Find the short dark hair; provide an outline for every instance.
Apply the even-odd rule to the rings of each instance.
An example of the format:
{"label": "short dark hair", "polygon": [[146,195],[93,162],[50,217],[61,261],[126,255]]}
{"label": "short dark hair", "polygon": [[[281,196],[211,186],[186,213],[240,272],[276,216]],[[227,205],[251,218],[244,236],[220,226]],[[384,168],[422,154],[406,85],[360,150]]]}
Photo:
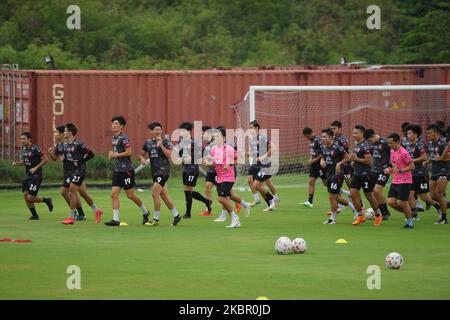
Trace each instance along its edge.
{"label": "short dark hair", "polygon": [[401,127],[402,131],[406,131],[406,128],[411,124],[408,122],[403,122],[401,125]]}
{"label": "short dark hair", "polygon": [[339,128],[342,128],[342,123],[340,121],[336,120],[334,121],[329,125],[332,126]]}
{"label": "short dark hair", "polygon": [[56,129],[60,134],[64,133],[65,129],[65,126],[63,125],[56,127]]}
{"label": "short dark hair", "polygon": [[426,130],[430,130],[434,131],[438,133],[441,133],[441,131],[438,125],[434,124],[430,124],[427,128]]}
{"label": "short dark hair", "polygon": [[450,137],[450,127],[449,125],[446,129],[446,133],[447,137]]}
{"label": "short dark hair", "polygon": [[211,126],[205,125],[203,126],[202,127],[202,132],[205,132],[213,128],[209,127]]}
{"label": "short dark hair", "polygon": [[445,136],[446,135],[445,128],[446,130],[445,124],[446,123],[440,120],[438,121],[437,121],[434,123],[438,126],[440,134]]}
{"label": "short dark hair", "polygon": [[192,131],[193,125],[191,122],[182,122],[179,127],[180,129],[184,129],[188,131]]}
{"label": "short dark hair", "polygon": [[32,134],[29,132],[23,132],[22,131],[21,136],[24,136],[28,138],[26,139],[32,139]]}
{"label": "short dark hair", "polygon": [[419,136],[422,134],[422,130],[420,126],[418,125],[412,124],[407,127],[406,126],[406,131],[412,131],[415,135],[416,133],[418,137]]}
{"label": "short dark hair", "polygon": [[153,130],[157,127],[161,127],[162,129],[162,125],[160,123],[156,122],[151,122],[153,123],[148,124],[147,128],[151,130]]}
{"label": "short dark hair", "polygon": [[76,136],[76,135],[78,131],[77,127],[72,123],[67,123],[65,126],[66,129],[74,135],[72,136]]}
{"label": "short dark hair", "polygon": [[364,126],[360,125],[357,125],[353,128],[359,130],[364,134],[366,130]]}
{"label": "short dark hair", "polygon": [[303,135],[309,135],[313,133],[313,130],[311,128],[307,127],[306,126],[303,130]]}
{"label": "short dark hair", "polygon": [[364,135],[364,139],[366,139],[366,140],[374,136],[375,135],[375,131],[372,129],[367,129],[366,131],[365,129]]}
{"label": "short dark hair", "polygon": [[127,125],[126,124],[126,119],[122,116],[113,116],[111,120],[111,122],[117,121],[123,126]]}
{"label": "short dark hair", "polygon": [[260,124],[256,121],[258,120],[254,120],[250,122],[249,125],[251,125],[259,130],[260,128]]}
{"label": "short dark hair", "polygon": [[333,137],[334,135],[333,131],[329,128],[325,128],[327,129],[324,129],[323,128],[322,133],[326,133],[328,136]]}
{"label": "short dark hair", "polygon": [[226,128],[222,125],[219,126],[215,129],[219,130],[223,137],[227,136],[226,135]]}
{"label": "short dark hair", "polygon": [[394,142],[398,142],[400,141],[400,137],[399,134],[395,133],[392,133],[388,135],[388,139],[393,139]]}
{"label": "short dark hair", "polygon": [[445,122],[441,120],[439,120],[435,122],[436,125],[443,129],[445,129]]}

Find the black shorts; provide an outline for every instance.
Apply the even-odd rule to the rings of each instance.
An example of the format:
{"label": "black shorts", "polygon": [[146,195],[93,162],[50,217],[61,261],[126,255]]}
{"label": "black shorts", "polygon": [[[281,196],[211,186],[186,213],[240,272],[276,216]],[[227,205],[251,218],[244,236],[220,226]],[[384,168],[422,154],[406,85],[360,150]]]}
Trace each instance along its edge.
{"label": "black shorts", "polygon": [[68,189],[70,185],[71,177],[67,175],[64,176],[64,182],[63,180],[62,187],[63,187],[67,189]]}
{"label": "black shorts", "polygon": [[351,180],[353,175],[353,168],[351,164],[352,163],[347,162],[347,163],[342,164],[342,173],[344,174],[344,178],[348,180]]}
{"label": "black shorts", "polygon": [[122,188],[126,190],[131,189],[135,187],[135,175],[134,170],[129,170],[131,171],[121,172],[114,172],[114,174],[112,180],[112,187],[118,187]]}
{"label": "black shorts", "polygon": [[209,182],[212,183],[217,186],[218,185],[217,180],[217,176],[216,172],[207,172],[207,174],[205,178],[205,182]]}
{"label": "black shorts", "polygon": [[443,179],[449,181],[450,179],[450,175],[446,174],[440,174],[438,175],[432,175],[430,180],[433,181],[438,181],[436,180]]}
{"label": "black shorts", "polygon": [[388,198],[395,198],[402,201],[408,201],[411,188],[411,184],[391,184],[388,194]]}
{"label": "black shorts", "polygon": [[342,177],[332,177],[334,178],[330,178],[327,182],[327,187],[328,193],[332,194],[336,194],[336,195],[340,194],[341,188],[343,184],[344,178]]}
{"label": "black shorts", "polygon": [[42,177],[35,175],[31,176],[28,176],[23,180],[22,185],[22,192],[26,192],[30,195],[35,196],[38,194],[42,180]]}
{"label": "black shorts", "polygon": [[183,181],[183,185],[187,186],[191,186],[195,187],[199,174],[199,169],[197,168],[198,169],[193,169],[183,170],[183,175],[182,177]]}
{"label": "black shorts", "polygon": [[248,172],[248,175],[254,177],[259,171],[259,167],[255,165],[251,165]]}
{"label": "black shorts", "polygon": [[225,197],[230,197],[231,195],[231,191],[234,184],[234,182],[221,182],[223,183],[219,183],[217,187],[218,196]]}
{"label": "black shorts", "polygon": [[429,177],[425,175],[421,176],[413,176],[413,183],[411,189],[413,191],[418,195],[428,193],[429,191]]}
{"label": "black shorts", "polygon": [[374,173],[374,174],[376,178],[376,182],[375,183],[376,185],[380,185],[384,187],[387,183],[389,179],[390,175],[382,172],[381,172]]}
{"label": "black shorts", "polygon": [[170,176],[167,174],[160,174],[158,175],[152,175],[153,183],[156,183],[164,187]]}
{"label": "black shorts", "polygon": [[310,168],[309,177],[312,178],[310,177],[317,179],[317,178],[326,179],[326,174],[325,169],[320,166],[320,162],[316,162],[318,163],[311,164]]}
{"label": "black shorts", "polygon": [[365,194],[373,191],[375,185],[376,179],[375,175],[370,174],[366,174],[368,175],[353,175],[352,180],[350,186],[351,189],[355,189],[359,190],[362,188]]}
{"label": "black shorts", "polygon": [[72,175],[68,176],[69,180],[70,178],[69,187],[71,183],[76,184],[74,185],[80,186],[82,185],[85,178],[85,176],[84,175],[76,174],[71,174]]}
{"label": "black shorts", "polygon": [[[260,182],[264,182],[266,180],[271,178],[271,175],[266,174],[265,172],[265,168],[263,168],[256,166],[251,166],[254,167],[249,170],[252,174],[253,181],[254,180],[256,180]],[[268,171],[268,168],[267,169]]]}

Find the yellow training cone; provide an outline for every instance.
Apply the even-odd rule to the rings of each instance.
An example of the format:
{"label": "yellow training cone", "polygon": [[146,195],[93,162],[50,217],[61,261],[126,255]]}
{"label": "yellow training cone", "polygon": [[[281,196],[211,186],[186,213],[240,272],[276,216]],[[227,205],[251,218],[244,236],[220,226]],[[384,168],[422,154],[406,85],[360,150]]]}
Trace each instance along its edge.
{"label": "yellow training cone", "polygon": [[125,222],[120,222],[120,226],[127,226],[129,225]]}
{"label": "yellow training cone", "polygon": [[265,296],[260,296],[255,299],[257,300],[269,300],[269,298]]}
{"label": "yellow training cone", "polygon": [[338,244],[347,244],[348,242],[344,239],[339,239],[335,242]]}

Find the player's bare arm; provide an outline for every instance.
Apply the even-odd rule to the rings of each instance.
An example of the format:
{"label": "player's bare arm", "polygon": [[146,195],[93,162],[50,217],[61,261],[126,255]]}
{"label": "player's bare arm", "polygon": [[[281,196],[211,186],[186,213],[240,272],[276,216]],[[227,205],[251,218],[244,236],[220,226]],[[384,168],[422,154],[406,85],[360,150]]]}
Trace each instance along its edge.
{"label": "player's bare arm", "polygon": [[148,153],[146,151],[142,150],[141,149],[139,156],[139,160],[140,158],[141,165],[145,165],[147,163],[148,159]]}
{"label": "player's bare arm", "polygon": [[162,140],[161,138],[157,138],[158,143],[157,146],[160,147],[163,152],[164,155],[170,160],[171,160],[171,152],[173,151],[168,149],[163,145]]}
{"label": "player's bare arm", "polygon": [[12,162],[12,166],[24,166],[24,161],[22,160],[18,161],[14,161]]}
{"label": "player's bare arm", "polygon": [[267,146],[268,151],[264,154],[257,158],[257,161],[261,161],[260,162],[265,160],[266,159],[271,156],[272,152],[273,143],[272,145],[272,143]]}
{"label": "player's bare arm", "polygon": [[109,151],[109,155],[108,155],[110,160],[116,158],[128,157],[132,156],[132,149],[130,146],[125,148],[127,149],[123,152],[119,153],[111,151]]}
{"label": "player's bare arm", "polygon": [[339,174],[342,172],[341,168],[342,164],[349,162],[349,156],[346,152],[345,155],[343,159],[339,162],[336,165],[336,173]]}
{"label": "player's bare arm", "polygon": [[359,158],[355,155],[357,154],[352,153],[350,156],[350,160],[353,161],[363,164],[367,165],[371,165],[372,163],[372,156],[369,154],[365,154],[364,158]]}
{"label": "player's bare arm", "polygon": [[38,170],[43,167],[43,166],[49,162],[49,160],[47,156],[47,155],[44,154],[42,157],[41,161],[40,162],[37,166],[34,167],[29,170],[30,173],[33,174]]}

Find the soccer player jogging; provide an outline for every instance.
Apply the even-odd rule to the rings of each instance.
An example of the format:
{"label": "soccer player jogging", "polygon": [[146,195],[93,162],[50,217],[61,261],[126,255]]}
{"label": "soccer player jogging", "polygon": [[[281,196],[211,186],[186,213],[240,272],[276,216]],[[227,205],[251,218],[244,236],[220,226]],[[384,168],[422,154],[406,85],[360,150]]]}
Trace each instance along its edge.
{"label": "soccer player jogging", "polygon": [[149,221],[149,213],[141,199],[135,195],[134,189],[135,187],[135,172],[131,160],[132,150],[130,140],[127,135],[123,133],[123,129],[126,124],[126,119],[122,116],[115,116],[111,118],[112,138],[112,146],[113,150],[109,152],[109,158],[110,160],[114,159],[114,174],[112,180],[112,189],[111,194],[113,213],[113,219],[105,223],[106,226],[120,226],[120,206],[119,195],[122,189],[124,189],[126,196],[136,204],[141,210],[143,216],[142,221],[142,225]]}
{"label": "soccer player jogging", "polygon": [[364,132],[364,137],[370,144],[372,148],[373,167],[372,170],[376,178],[374,190],[374,195],[379,205],[380,210],[382,214],[382,219],[385,220],[389,219],[390,213],[387,207],[386,200],[384,194],[384,188],[389,179],[389,175],[384,173],[384,169],[389,168],[390,160],[390,148],[387,141],[379,135],[375,133],[373,129],[369,129]]}
{"label": "soccer player jogging", "polygon": [[168,193],[167,181],[168,181],[170,174],[170,166],[171,152],[173,148],[171,142],[167,139],[162,137],[162,124],[154,122],[147,126],[151,133],[151,138],[149,139],[143,144],[140,155],[141,163],[144,165],[148,158],[150,161],[153,183],[152,188],[152,196],[154,204],[154,219],[144,224],[151,226],[155,226],[159,225],[159,216],[161,205],[161,198],[165,204],[171,212],[173,216],[173,221],[172,226],[176,226],[181,219],[181,217]]}
{"label": "soccer player jogging", "polygon": [[[335,143],[343,147],[347,154],[349,154],[349,141],[347,137],[342,133],[342,123],[338,120],[334,121],[330,124],[330,128],[333,132],[334,136],[334,143]],[[352,169],[351,163],[347,162],[342,165],[343,172],[344,176],[344,178],[348,187],[350,188],[350,185],[353,172],[353,167]],[[344,194],[348,195],[350,194],[347,190]]]}
{"label": "soccer player jogging", "polygon": [[183,182],[186,206],[186,212],[183,217],[188,219],[191,218],[192,198],[203,203],[204,203],[207,208],[207,212],[211,212],[211,205],[212,201],[205,198],[198,192],[193,190],[196,185],[199,174],[199,163],[201,163],[202,157],[202,149],[200,144],[192,138],[191,134],[193,126],[191,122],[184,122],[178,127],[183,130],[181,140],[178,146],[173,150],[178,153],[181,158],[183,165]]}
{"label": "soccer player jogging", "polygon": [[53,208],[52,198],[41,197],[37,196],[43,179],[42,168],[48,161],[47,157],[38,146],[32,143],[32,134],[29,132],[23,132],[20,137],[20,140],[22,148],[20,161],[15,161],[11,164],[14,166],[25,166],[25,172],[26,176],[22,184],[22,190],[25,202],[31,213],[29,220],[39,220],[39,216],[34,205],[36,203],[40,203],[44,202],[48,207],[49,211],[52,212]]}
{"label": "soccer player jogging", "polygon": [[446,216],[447,206],[447,201],[444,195],[450,176],[448,164],[445,160],[448,158],[448,152],[444,152],[447,148],[448,143],[445,138],[442,137],[440,133],[440,129],[435,123],[427,127],[427,135],[428,145],[429,161],[431,161],[432,166],[431,170],[430,189],[432,198],[439,203],[441,210],[441,214],[439,219],[435,224],[449,224]]}
{"label": "soccer player jogging", "polygon": [[[63,156],[67,163],[67,169],[69,185],[68,187],[69,191],[70,212],[68,217],[60,223],[68,225],[74,224],[76,212],[80,205],[79,199],[77,195],[81,191],[86,173],[86,162],[93,158],[94,154],[87,146],[87,145],[75,139],[75,137],[78,132],[77,127],[72,123],[67,123],[65,127],[64,138],[66,142],[62,146],[62,148],[53,150],[56,156]],[[84,220],[87,218],[82,214],[78,220]],[[96,210],[96,220],[98,220],[97,215],[101,212]],[[90,197],[90,205],[95,205]]]}
{"label": "soccer player jogging", "polygon": [[[349,154],[349,141],[347,137],[342,133],[342,124],[339,120],[335,120],[330,124],[330,128],[333,132],[334,136],[334,142],[343,147],[345,151]],[[347,187],[350,189],[351,181],[353,173],[353,168],[350,162],[342,164],[342,170]],[[347,196],[351,201],[350,191],[341,188],[341,192]],[[338,213],[344,208],[339,204]],[[361,201],[361,206],[364,212],[364,207]]]}
{"label": "soccer player jogging", "polygon": [[375,178],[372,172],[371,164],[373,159],[372,158],[370,145],[364,138],[365,127],[358,125],[354,127],[353,132],[352,133],[356,143],[348,159],[353,162],[353,175],[350,188],[350,191],[353,202],[358,215],[352,223],[354,225],[358,225],[366,220],[362,210],[362,201],[359,192],[362,187],[366,198],[369,202],[373,209],[376,217],[374,222],[374,226],[381,226],[382,217],[378,202],[374,196],[373,191],[375,184]]}
{"label": "soccer player jogging", "polygon": [[[217,144],[214,138],[214,132],[218,131],[222,131],[226,132],[225,126],[220,126],[215,129],[211,129],[210,127],[206,127],[206,131],[204,132],[205,140],[210,142],[208,142],[203,151],[203,159],[205,164],[209,163],[209,159],[211,159],[211,151],[213,147]],[[239,212],[241,206],[246,209],[246,217],[250,216],[251,212],[251,204],[245,201],[235,193],[233,189],[230,190],[230,200],[235,201],[236,211]],[[217,174],[215,168],[210,164],[208,168],[206,179],[206,187],[211,186],[209,187],[215,186],[218,190]],[[228,213],[226,209],[222,206],[222,211],[218,218],[213,221],[215,222],[225,222],[227,218]],[[236,145],[230,141],[226,141],[224,143],[233,148],[234,152],[234,160],[238,159],[237,158]],[[235,180],[237,175],[235,166],[233,166],[235,176]],[[209,194],[207,193],[210,197],[210,188],[209,190]]]}
{"label": "soccer player jogging", "polygon": [[[410,125],[410,123],[408,122],[403,122],[401,125],[402,136],[401,139],[401,146],[407,150],[408,151],[410,147],[409,144],[410,143],[408,138],[407,135],[407,129]],[[414,208],[416,208],[416,211],[424,211],[422,205],[418,199],[418,195],[416,194],[414,195],[415,203]],[[419,139],[420,140],[421,140],[420,136]],[[427,210],[429,209],[427,206]]]}
{"label": "soccer player jogging", "polygon": [[347,200],[340,195],[341,188],[344,180],[342,169],[342,165],[346,163],[348,155],[343,147],[333,142],[333,133],[331,129],[323,129],[321,137],[322,137],[323,145],[321,151],[322,157],[320,161],[321,167],[325,169],[327,178],[327,185],[328,195],[331,207],[331,217],[323,224],[335,224],[338,210],[338,203],[349,207],[353,210],[355,210],[352,203]]}
{"label": "soccer player jogging", "polygon": [[407,136],[407,129],[410,125],[410,123],[408,122],[403,122],[401,125],[402,136],[401,139],[401,146],[406,149],[407,149],[408,143],[409,145],[409,140]]}
{"label": "soccer player jogging", "polygon": [[390,149],[391,149],[390,158],[391,167],[389,167],[384,170],[386,174],[393,174],[393,180],[388,193],[388,203],[391,207],[404,214],[406,218],[406,223],[403,228],[410,229],[414,228],[411,209],[408,202],[412,183],[413,182],[412,173],[415,167],[413,160],[406,149],[401,146],[400,136],[396,133],[393,133],[388,136],[388,141]]}
{"label": "soccer player jogging", "polygon": [[[60,192],[63,197],[67,203],[70,208],[69,186],[70,184],[70,179],[71,163],[64,157],[65,143],[64,139],[65,125],[56,128],[55,139],[56,145],[49,148],[48,151],[51,158],[54,161],[61,159],[63,163],[63,167],[64,177]],[[85,200],[93,211],[96,217],[97,224],[98,218],[102,214],[102,210],[96,207],[96,206],[92,199],[88,194],[86,190],[86,185],[84,180],[79,191],[80,196]],[[77,201],[76,208],[77,214],[75,219],[79,221],[87,219],[83,210],[79,196],[77,195]]]}
{"label": "soccer player jogging", "polygon": [[[211,193],[212,187],[217,185],[217,177],[216,172],[214,167],[207,167],[205,179],[205,197],[212,205],[212,200]],[[213,139],[210,126],[202,126],[202,134],[203,146],[202,155],[209,155],[211,149],[213,145]],[[210,208],[206,207],[206,210],[199,215],[203,216],[212,216],[212,209],[210,204]]]}
{"label": "soccer player jogging", "polygon": [[[271,155],[273,145],[268,137],[259,133],[260,127],[259,123],[255,120],[249,123],[249,157],[250,167],[249,171],[248,182],[251,187],[253,193],[254,189],[262,195],[268,206],[269,207],[262,211],[270,211],[274,209],[278,198],[276,194],[276,190],[271,180],[271,175],[268,174],[271,164],[269,158]],[[259,197],[255,197],[255,193],[254,195],[255,204],[258,204]],[[264,182],[268,186],[271,192],[267,191],[264,186]]]}
{"label": "soccer player jogging", "polygon": [[300,203],[304,206],[309,208],[313,208],[313,204],[315,189],[315,183],[317,178],[320,177],[322,181],[325,186],[327,185],[325,171],[320,165],[322,142],[321,138],[314,135],[312,129],[306,126],[303,130],[303,134],[305,138],[309,141],[310,153],[310,157],[309,161],[310,165],[309,180],[309,196],[307,201]]}
{"label": "soccer player jogging", "polygon": [[213,134],[215,144],[211,149],[211,155],[204,158],[205,164],[209,166],[214,166],[216,170],[217,176],[218,201],[222,205],[224,210],[231,216],[231,224],[226,228],[237,228],[241,226],[238,215],[234,211],[233,205],[230,200],[232,187],[235,181],[235,172],[234,168],[235,156],[235,151],[233,147],[225,143],[225,136],[226,132],[223,127],[219,127]]}
{"label": "soccer player jogging", "polygon": [[422,130],[420,126],[416,125],[409,125],[407,128],[408,143],[405,148],[408,152],[413,160],[415,167],[413,171],[412,170],[413,181],[409,199],[409,204],[411,208],[413,220],[420,220],[417,212],[415,196],[417,195],[430,206],[434,206],[441,215],[439,203],[432,199],[429,194],[429,177],[427,168],[422,164],[428,160],[426,144],[419,138],[421,136]]}

